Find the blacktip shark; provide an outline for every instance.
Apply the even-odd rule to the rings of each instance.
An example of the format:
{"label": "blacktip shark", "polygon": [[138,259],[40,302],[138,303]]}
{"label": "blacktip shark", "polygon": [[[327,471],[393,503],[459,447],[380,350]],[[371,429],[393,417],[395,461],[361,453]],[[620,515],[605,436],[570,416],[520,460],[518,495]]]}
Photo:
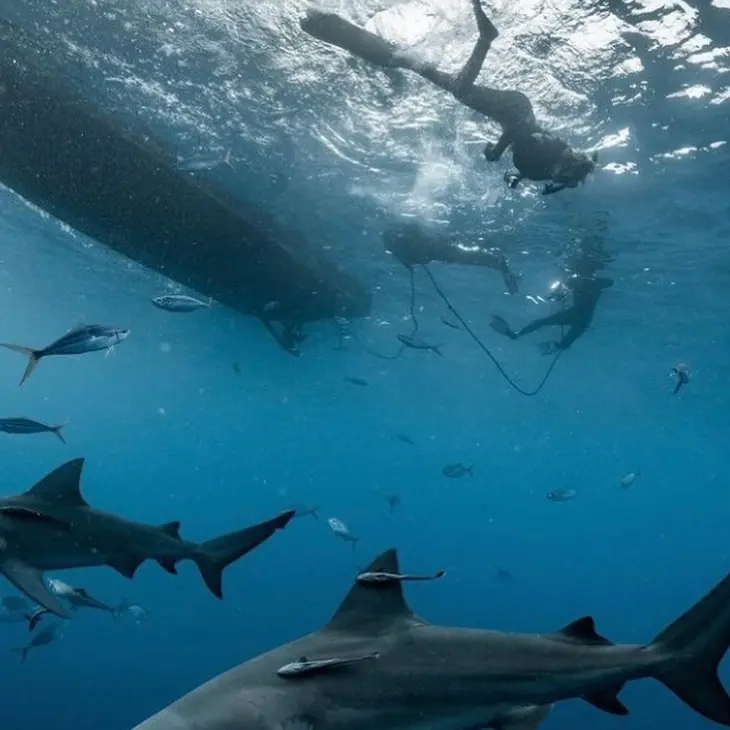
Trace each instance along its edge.
{"label": "blacktip shark", "polygon": [[[401,581],[354,585],[328,624],[322,629],[252,659],[202,685],[136,727],[135,730],[373,730],[396,730],[438,728],[445,730],[535,730],[557,701],[578,697],[607,712],[623,716],[629,712],[616,696],[627,681],[648,677],[657,678],[697,712],[721,725],[730,726],[730,700],[717,676],[717,667],[730,642],[730,576],[647,645],[615,645],[597,634],[592,618],[581,618],[554,634],[526,635],[432,625],[413,614],[404,599]],[[396,551],[391,549],[373,561],[367,572],[400,574]]]}
{"label": "blacktip shark", "polygon": [[135,522],[92,508],[84,499],[79,488],[84,459],[79,458],[64,463],[23,494],[0,498],[0,574],[32,600],[62,618],[70,618],[66,602],[47,587],[43,579],[44,571],[108,565],[130,580],[141,564],[147,559],[156,561],[169,573],[177,573],[176,564],[184,559],[195,562],[209,590],[218,598],[222,598],[222,573],[225,568],[270,538],[277,530],[285,527],[294,515],[293,511],[285,512],[269,520],[202,543],[195,543],[181,538],[179,521],[156,526]]}

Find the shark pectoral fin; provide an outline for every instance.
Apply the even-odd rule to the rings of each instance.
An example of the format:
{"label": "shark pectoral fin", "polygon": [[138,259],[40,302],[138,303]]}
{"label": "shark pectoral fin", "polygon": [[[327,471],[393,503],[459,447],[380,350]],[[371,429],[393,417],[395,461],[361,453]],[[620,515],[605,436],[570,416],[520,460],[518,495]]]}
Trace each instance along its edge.
{"label": "shark pectoral fin", "polygon": [[9,582],[31,599],[51,612],[63,618],[70,618],[70,615],[58,598],[48,590],[42,579],[42,572],[18,559],[11,558],[0,563],[0,571]]}
{"label": "shark pectoral fin", "polygon": [[599,694],[582,697],[584,700],[595,707],[610,714],[624,716],[629,714],[628,708],[618,699],[617,695],[623,687],[623,684],[610,688]]}
{"label": "shark pectoral fin", "polygon": [[169,573],[175,575],[178,573],[174,560],[170,558],[161,558],[157,561],[162,568]]}
{"label": "shark pectoral fin", "polygon": [[567,639],[586,644],[606,646],[613,646],[612,642],[597,633],[593,617],[587,616],[579,619],[567,625],[558,632],[557,636],[563,639]]}
{"label": "shark pectoral fin", "polygon": [[113,558],[110,558],[107,564],[123,576],[131,580],[141,564],[142,564],[143,560],[134,556],[117,556]]}
{"label": "shark pectoral fin", "polygon": [[34,522],[67,530],[72,526],[69,523],[63,520],[55,518],[40,511],[26,507],[13,505],[0,507],[0,514],[6,517],[19,521],[30,522]]}

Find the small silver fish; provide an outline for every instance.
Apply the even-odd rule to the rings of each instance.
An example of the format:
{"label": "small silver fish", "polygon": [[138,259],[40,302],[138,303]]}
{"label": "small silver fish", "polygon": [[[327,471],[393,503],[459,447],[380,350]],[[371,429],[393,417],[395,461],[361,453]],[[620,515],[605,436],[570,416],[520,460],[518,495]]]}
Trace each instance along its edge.
{"label": "small silver fish", "polygon": [[670,377],[676,377],[676,384],[673,392],[675,396],[681,389],[685,385],[689,384],[691,377],[691,372],[689,366],[684,363],[680,363],[674,366],[670,372]]}
{"label": "small silver fish", "polygon": [[48,645],[58,639],[62,638],[64,625],[60,621],[49,624],[36,634],[33,637],[29,644],[23,647],[16,648],[9,650],[12,652],[21,653],[21,663],[25,662],[30,651],[34,648]]}
{"label": "small silver fish", "polygon": [[184,313],[195,311],[204,308],[209,308],[211,304],[189,296],[183,295],[163,295],[151,299],[151,302],[158,308],[169,312]]}
{"label": "small silver fish", "polygon": [[128,602],[125,598],[114,611],[115,619],[124,616],[125,614],[131,616],[135,623],[140,624],[149,620],[149,614],[141,605]]}
{"label": "small silver fish", "polygon": [[641,470],[634,472],[630,472],[626,474],[621,478],[619,483],[622,488],[627,489],[633,485],[637,478],[641,476]]}
{"label": "small silver fish", "polygon": [[377,660],[381,654],[373,653],[351,657],[336,657],[324,659],[319,659],[309,660],[305,657],[285,665],[277,670],[277,674],[282,677],[291,678],[311,675],[329,671],[346,667],[365,661]]}
{"label": "small silver fish", "polygon": [[226,166],[234,170],[235,168],[232,162],[232,150],[228,149],[222,156],[220,153],[211,153],[198,155],[186,158],[179,159],[177,165],[178,170],[184,172],[197,172],[211,170],[215,169],[221,166]]}
{"label": "small silver fish", "polygon": [[345,523],[337,518],[332,517],[327,520],[330,529],[340,538],[347,542],[351,542],[354,550],[356,544],[359,540],[359,538],[352,535],[351,531]]}
{"label": "small silver fish", "polygon": [[561,489],[554,490],[547,493],[546,498],[551,501],[558,502],[562,502],[569,501],[575,498],[577,494],[576,490],[565,488],[559,488]]}
{"label": "small silver fish", "polygon": [[130,329],[123,329],[101,325],[81,325],[74,328],[44,348],[39,349],[8,343],[0,343],[0,346],[28,356],[28,364],[20,382],[20,386],[29,378],[42,358],[51,356],[72,355],[77,355],[104,350],[109,350],[127,338],[130,333]]}
{"label": "small silver fish", "polygon": [[404,582],[425,581],[430,581],[442,578],[447,574],[443,569],[432,575],[422,575],[404,574],[385,572],[364,572],[359,574],[356,579],[357,583],[367,585],[391,584]]}
{"label": "small silver fish", "polygon": [[398,334],[397,339],[405,346],[414,349],[431,351],[443,357],[443,355],[440,349],[443,345],[433,345],[425,341],[424,339],[417,335],[408,335]]}
{"label": "small silver fish", "polygon": [[442,472],[443,475],[450,478],[460,478],[466,476],[466,475],[473,476],[473,472],[474,464],[468,467],[459,462],[460,463],[449,464],[443,467]]}
{"label": "small silver fish", "polygon": [[27,434],[50,433],[54,434],[62,443],[66,443],[65,439],[60,430],[66,425],[64,424],[53,426],[49,426],[33,420],[22,417],[14,417],[10,418],[0,418],[0,432],[11,434]]}

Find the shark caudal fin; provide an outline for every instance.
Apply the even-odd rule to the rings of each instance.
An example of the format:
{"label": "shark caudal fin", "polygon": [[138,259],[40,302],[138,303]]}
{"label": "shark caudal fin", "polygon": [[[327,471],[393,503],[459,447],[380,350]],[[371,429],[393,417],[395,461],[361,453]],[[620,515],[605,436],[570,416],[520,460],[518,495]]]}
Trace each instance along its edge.
{"label": "shark caudal fin", "polygon": [[222,598],[222,573],[225,568],[260,545],[271,537],[276,531],[285,527],[295,515],[295,510],[289,510],[272,519],[244,529],[221,536],[198,545],[193,558],[209,590],[218,598]]}
{"label": "shark caudal fin", "polygon": [[666,629],[647,647],[648,651],[656,652],[663,658],[653,676],[664,684],[684,702],[704,717],[722,725],[730,727],[730,697],[718,679],[718,666],[730,644],[730,574],[721,583]]}

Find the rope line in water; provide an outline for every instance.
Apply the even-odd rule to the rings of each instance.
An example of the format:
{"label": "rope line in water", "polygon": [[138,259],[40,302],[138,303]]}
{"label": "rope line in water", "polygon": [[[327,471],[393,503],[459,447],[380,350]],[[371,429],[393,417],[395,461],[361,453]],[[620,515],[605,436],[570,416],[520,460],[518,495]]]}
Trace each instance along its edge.
{"label": "rope line in water", "polygon": [[542,379],[536,388],[530,391],[524,389],[512,379],[498,360],[474,332],[453,306],[448,298],[441,288],[427,265],[423,264],[423,268],[426,272],[435,290],[450,311],[477,345],[489,358],[502,376],[509,385],[520,394],[530,397],[538,394],[544,387],[558,362],[563,351],[559,350],[555,355]]}

